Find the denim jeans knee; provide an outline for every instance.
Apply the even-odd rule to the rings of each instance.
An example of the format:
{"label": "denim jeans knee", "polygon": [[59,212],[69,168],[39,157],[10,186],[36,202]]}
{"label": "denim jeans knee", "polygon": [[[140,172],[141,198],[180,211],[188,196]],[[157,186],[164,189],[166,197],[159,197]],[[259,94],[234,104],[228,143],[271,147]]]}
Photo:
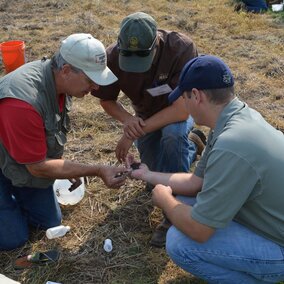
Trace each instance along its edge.
{"label": "denim jeans knee", "polygon": [[192,163],[195,159],[196,155],[196,145],[188,139],[188,135],[194,124],[193,120],[190,116],[189,120],[170,124],[156,131],[149,133],[138,139],[136,144],[140,154],[141,161],[147,164],[150,169],[154,171],[165,172],[188,172]]}
{"label": "denim jeans knee", "polygon": [[61,224],[61,219],[62,217],[60,207],[53,191],[53,187],[51,186],[45,189],[32,188],[28,187],[16,187],[12,185],[11,181],[4,176],[0,169],[0,246],[0,250],[6,250],[13,249],[22,245],[28,240],[28,226],[31,225],[38,228],[45,229],[56,226]]}
{"label": "denim jeans knee", "polygon": [[62,217],[60,207],[51,185],[50,187],[43,189],[31,188],[27,187],[23,188],[14,188],[14,193],[16,197],[17,202],[19,203],[26,213],[27,219],[29,224],[33,226],[38,228],[45,229],[59,225]]}
{"label": "denim jeans knee", "polygon": [[0,209],[0,250],[11,250],[19,247],[25,244],[28,239],[28,226],[26,218],[22,214],[17,206],[12,207],[4,208]]}
{"label": "denim jeans knee", "polygon": [[181,266],[181,264],[179,260],[181,253],[179,249],[179,245],[181,242],[181,238],[180,238],[182,233],[173,226],[171,226],[168,231],[167,233],[166,242],[166,251],[167,253],[170,257],[177,265]]}
{"label": "denim jeans knee", "polygon": [[160,142],[159,161],[159,166],[163,172],[188,172],[192,163],[193,163],[196,157],[196,146],[192,141],[188,139],[189,132],[193,127],[193,119],[190,117],[188,120],[181,122],[171,124],[166,126],[162,128],[162,134]]}
{"label": "denim jeans knee", "polygon": [[15,249],[23,246],[28,240],[28,233],[22,234],[21,235],[19,231],[17,234],[10,237],[7,235],[6,235],[4,240],[0,240],[0,251],[7,251]]}
{"label": "denim jeans knee", "polygon": [[211,283],[246,283],[250,284],[261,283],[275,283],[284,280],[284,249],[277,244],[256,234],[243,226],[235,222],[231,222],[225,229],[217,229],[215,233],[206,243],[197,243],[173,226],[168,231],[167,236],[166,249],[168,254],[175,263],[186,271],[198,277]]}

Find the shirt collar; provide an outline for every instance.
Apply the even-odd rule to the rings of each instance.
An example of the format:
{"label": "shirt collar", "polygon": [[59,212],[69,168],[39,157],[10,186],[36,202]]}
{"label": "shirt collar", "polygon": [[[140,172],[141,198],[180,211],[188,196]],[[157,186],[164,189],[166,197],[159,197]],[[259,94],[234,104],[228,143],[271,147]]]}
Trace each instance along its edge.
{"label": "shirt collar", "polygon": [[244,102],[240,101],[237,97],[235,98],[227,104],[221,113],[217,121],[215,129],[211,130],[210,134],[211,138],[211,143],[209,144],[213,143],[214,144],[217,138],[222,132],[225,126],[229,120],[234,114],[238,112],[243,108],[247,106]]}

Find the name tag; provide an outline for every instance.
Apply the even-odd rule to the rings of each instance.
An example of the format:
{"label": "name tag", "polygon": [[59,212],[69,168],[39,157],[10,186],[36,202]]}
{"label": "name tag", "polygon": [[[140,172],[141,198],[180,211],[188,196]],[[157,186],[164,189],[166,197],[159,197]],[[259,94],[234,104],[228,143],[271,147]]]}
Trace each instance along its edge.
{"label": "name tag", "polygon": [[172,88],[167,84],[163,84],[163,85],[156,87],[148,89],[147,90],[147,91],[150,95],[154,97],[170,93],[172,90]]}

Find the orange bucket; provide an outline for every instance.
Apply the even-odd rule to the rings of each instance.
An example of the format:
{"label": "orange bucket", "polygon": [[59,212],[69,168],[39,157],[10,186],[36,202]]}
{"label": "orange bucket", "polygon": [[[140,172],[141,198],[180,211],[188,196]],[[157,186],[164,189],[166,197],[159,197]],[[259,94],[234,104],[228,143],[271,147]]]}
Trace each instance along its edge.
{"label": "orange bucket", "polygon": [[16,40],[18,41],[10,41],[4,42],[0,44],[0,49],[2,56],[3,63],[6,71],[6,73],[8,73],[16,69],[25,63],[25,45],[24,41],[20,41]]}

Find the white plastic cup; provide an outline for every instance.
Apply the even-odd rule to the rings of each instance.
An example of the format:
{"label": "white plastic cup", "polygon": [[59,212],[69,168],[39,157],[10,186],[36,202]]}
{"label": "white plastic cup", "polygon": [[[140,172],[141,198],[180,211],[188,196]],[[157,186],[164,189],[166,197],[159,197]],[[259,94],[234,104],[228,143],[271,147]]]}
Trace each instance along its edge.
{"label": "white plastic cup", "polygon": [[81,201],[84,196],[85,190],[84,178],[80,177],[82,184],[78,187],[72,191],[70,193],[69,189],[72,184],[68,179],[59,179],[55,180],[53,187],[56,196],[59,203],[63,205],[74,205]]}
{"label": "white plastic cup", "polygon": [[106,252],[111,252],[113,248],[112,244],[112,240],[110,239],[105,239],[103,247]]}
{"label": "white plastic cup", "polygon": [[70,231],[70,226],[67,226],[62,225],[58,226],[47,229],[46,234],[47,238],[50,239],[58,238],[64,236],[66,233]]}

